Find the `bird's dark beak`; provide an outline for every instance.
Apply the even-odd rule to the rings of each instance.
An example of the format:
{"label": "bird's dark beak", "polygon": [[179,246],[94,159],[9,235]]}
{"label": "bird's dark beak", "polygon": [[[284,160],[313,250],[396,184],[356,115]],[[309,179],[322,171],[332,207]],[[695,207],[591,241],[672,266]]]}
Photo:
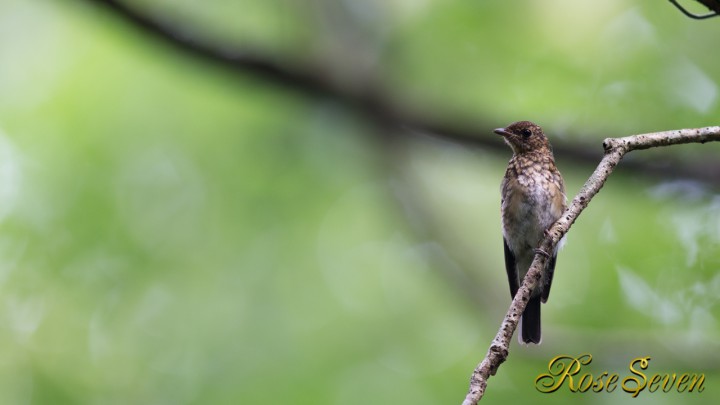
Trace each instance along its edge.
{"label": "bird's dark beak", "polygon": [[497,128],[493,130],[495,133],[504,137],[511,135],[510,131],[509,133],[505,128]]}

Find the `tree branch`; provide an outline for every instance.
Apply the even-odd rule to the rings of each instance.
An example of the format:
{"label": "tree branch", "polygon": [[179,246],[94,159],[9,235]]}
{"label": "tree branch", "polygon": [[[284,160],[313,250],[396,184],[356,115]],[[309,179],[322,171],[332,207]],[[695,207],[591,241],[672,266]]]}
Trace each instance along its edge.
{"label": "tree branch", "polygon": [[[456,120],[437,120],[397,103],[374,83],[342,84],[332,79],[333,75],[322,67],[282,62],[260,53],[230,49],[211,45],[191,34],[153,19],[116,0],[85,0],[105,7],[130,24],[181,51],[215,64],[240,72],[254,75],[273,83],[314,96],[331,98],[363,115],[369,120],[383,126],[411,129],[404,134],[426,134],[455,143],[473,147],[504,148],[494,137],[481,138],[476,135],[488,131],[480,126],[457,125]],[[597,193],[624,155],[632,150],[686,143],[720,141],[720,126],[698,129],[671,131],[604,140],[605,156],[561,218],[548,231],[540,246],[543,251],[552,251],[590,201]],[[468,393],[462,405],[475,405],[484,394],[489,376],[494,375],[509,354],[509,343],[532,290],[539,280],[547,259],[542,255],[536,255],[532,264],[502,323],[484,359],[473,372]],[[638,172],[665,177],[678,174],[718,185],[720,181],[720,165],[716,162],[702,162],[667,171],[655,166],[635,162],[631,165]],[[556,144],[555,153],[586,164],[593,158],[584,147]],[[696,0],[712,8],[717,0]]]}
{"label": "tree branch", "polygon": [[[631,151],[688,143],[703,143],[713,141],[720,141],[720,126],[695,129],[686,129],[630,136],[621,138],[607,138],[603,143],[605,155],[593,173],[589,178],[558,221],[549,228],[539,246],[544,252],[552,252],[560,240],[568,231],[577,218],[603,186],[624,155]],[[473,372],[470,382],[470,389],[462,405],[476,405],[485,393],[488,378],[496,373],[498,368],[508,358],[510,342],[530,295],[545,269],[547,257],[541,254],[536,254],[529,270],[511,304],[498,332],[492,342],[486,356]]]}
{"label": "tree branch", "polygon": [[[179,51],[212,64],[244,74],[253,75],[271,84],[280,85],[289,90],[320,98],[332,99],[371,122],[383,127],[399,128],[403,131],[384,131],[384,134],[408,136],[427,135],[467,147],[478,147],[505,151],[504,143],[496,137],[480,136],[493,127],[482,117],[477,117],[471,122],[449,118],[439,118],[427,112],[437,110],[431,106],[422,106],[415,108],[400,103],[380,86],[364,77],[353,83],[343,83],[332,78],[343,76],[332,72],[326,67],[275,58],[268,54],[248,49],[234,49],[228,46],[212,44],[186,27],[175,26],[143,13],[119,0],[82,0],[107,9],[114,15],[152,37]],[[659,178],[690,178],[720,187],[720,162],[709,160],[694,161],[689,163],[677,160],[675,164],[665,165],[642,161],[632,162],[634,172]],[[555,155],[574,162],[586,165],[593,165],[598,156],[588,152],[587,145],[555,141],[554,145]]]}

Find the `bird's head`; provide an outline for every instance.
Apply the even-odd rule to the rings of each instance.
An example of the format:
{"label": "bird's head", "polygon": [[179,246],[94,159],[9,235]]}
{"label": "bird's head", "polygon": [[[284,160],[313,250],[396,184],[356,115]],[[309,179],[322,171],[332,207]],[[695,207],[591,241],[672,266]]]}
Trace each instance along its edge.
{"label": "bird's head", "polygon": [[529,121],[518,121],[504,128],[498,128],[494,130],[495,133],[504,137],[505,142],[510,146],[515,154],[519,154],[536,151],[541,151],[545,149],[549,151],[551,150],[550,144],[541,127]]}

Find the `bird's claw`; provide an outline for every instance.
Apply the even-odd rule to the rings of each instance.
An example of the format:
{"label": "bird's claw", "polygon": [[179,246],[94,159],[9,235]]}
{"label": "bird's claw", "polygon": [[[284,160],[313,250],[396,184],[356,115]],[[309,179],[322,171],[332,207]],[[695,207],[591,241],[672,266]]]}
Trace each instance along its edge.
{"label": "bird's claw", "polygon": [[546,257],[546,258],[550,258],[550,255],[542,249],[538,248],[534,250],[536,254],[540,254]]}

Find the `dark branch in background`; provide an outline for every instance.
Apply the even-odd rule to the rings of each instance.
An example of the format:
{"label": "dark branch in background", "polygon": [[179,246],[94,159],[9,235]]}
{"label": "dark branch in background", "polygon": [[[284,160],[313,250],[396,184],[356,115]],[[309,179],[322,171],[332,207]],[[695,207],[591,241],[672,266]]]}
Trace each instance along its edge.
{"label": "dark branch in background", "polygon": [[[703,143],[720,140],[720,126],[706,128],[678,130],[630,136],[622,138],[607,138],[603,143],[605,155],[593,173],[557,222],[547,230],[545,238],[540,242],[538,251],[552,252],[591,200],[601,189],[614,169],[620,162],[624,155],[632,151],[688,143]],[[545,269],[548,256],[537,253],[523,281],[510,306],[498,332],[492,342],[486,356],[473,372],[468,393],[462,405],[476,405],[484,394],[489,377],[495,375],[499,367],[508,358],[511,339],[531,294]]]}
{"label": "dark branch in background", "polygon": [[[488,135],[495,124],[470,124],[453,120],[442,121],[420,113],[396,102],[377,83],[362,83],[344,84],[331,78],[335,76],[323,66],[302,65],[291,61],[281,61],[267,55],[247,50],[235,50],[209,43],[186,30],[159,21],[136,10],[117,0],[84,0],[104,7],[123,20],[175,49],[210,63],[247,75],[252,75],[273,84],[314,97],[331,99],[380,126],[403,130],[386,132],[405,136],[428,135],[465,146],[505,151],[505,147],[496,137]],[[720,188],[720,161],[694,162],[666,162],[662,164],[639,161],[629,162],[634,172],[664,179],[675,178],[693,179]],[[560,160],[590,166],[601,156],[585,145],[565,143],[554,141],[555,154]],[[422,109],[426,111],[434,111],[430,108]]]}
{"label": "dark branch in background", "polygon": [[693,13],[687,10],[676,0],[668,0],[673,4],[684,14],[689,17],[695,19],[705,19],[713,17],[720,15],[720,0],[695,0],[698,2],[706,6],[710,10],[715,12],[709,14],[699,15]]}
{"label": "dark branch in background", "polygon": [[[84,0],[104,7],[128,23],[172,47],[191,56],[245,75],[252,75],[273,84],[314,97],[331,99],[382,128],[394,129],[383,133],[409,136],[428,135],[464,146],[506,150],[496,137],[486,135],[494,125],[472,125],[447,119],[438,120],[398,103],[374,82],[343,83],[331,78],[338,77],[325,67],[278,60],[270,56],[245,50],[234,50],[211,44],[177,27],[165,24],[115,0]],[[720,127],[686,130],[607,140],[605,157],[564,215],[549,231],[541,246],[544,251],[551,251],[603,184],[609,174],[625,153],[637,149],[681,143],[713,141],[720,140]],[[494,375],[500,365],[508,357],[510,340],[529,295],[544,266],[545,256],[537,255],[486,357],[474,371],[465,404],[476,404],[485,391],[488,376]],[[637,173],[652,175],[661,178],[688,178],[705,182],[720,188],[720,162],[714,161],[657,165],[638,160],[626,162],[625,166]],[[567,161],[589,165],[594,164],[600,156],[582,145],[554,142],[556,155]],[[697,0],[716,12],[720,14],[720,0]],[[687,12],[674,0],[669,0],[686,14],[694,18],[711,16],[696,16]],[[428,107],[423,111],[434,111]]]}

